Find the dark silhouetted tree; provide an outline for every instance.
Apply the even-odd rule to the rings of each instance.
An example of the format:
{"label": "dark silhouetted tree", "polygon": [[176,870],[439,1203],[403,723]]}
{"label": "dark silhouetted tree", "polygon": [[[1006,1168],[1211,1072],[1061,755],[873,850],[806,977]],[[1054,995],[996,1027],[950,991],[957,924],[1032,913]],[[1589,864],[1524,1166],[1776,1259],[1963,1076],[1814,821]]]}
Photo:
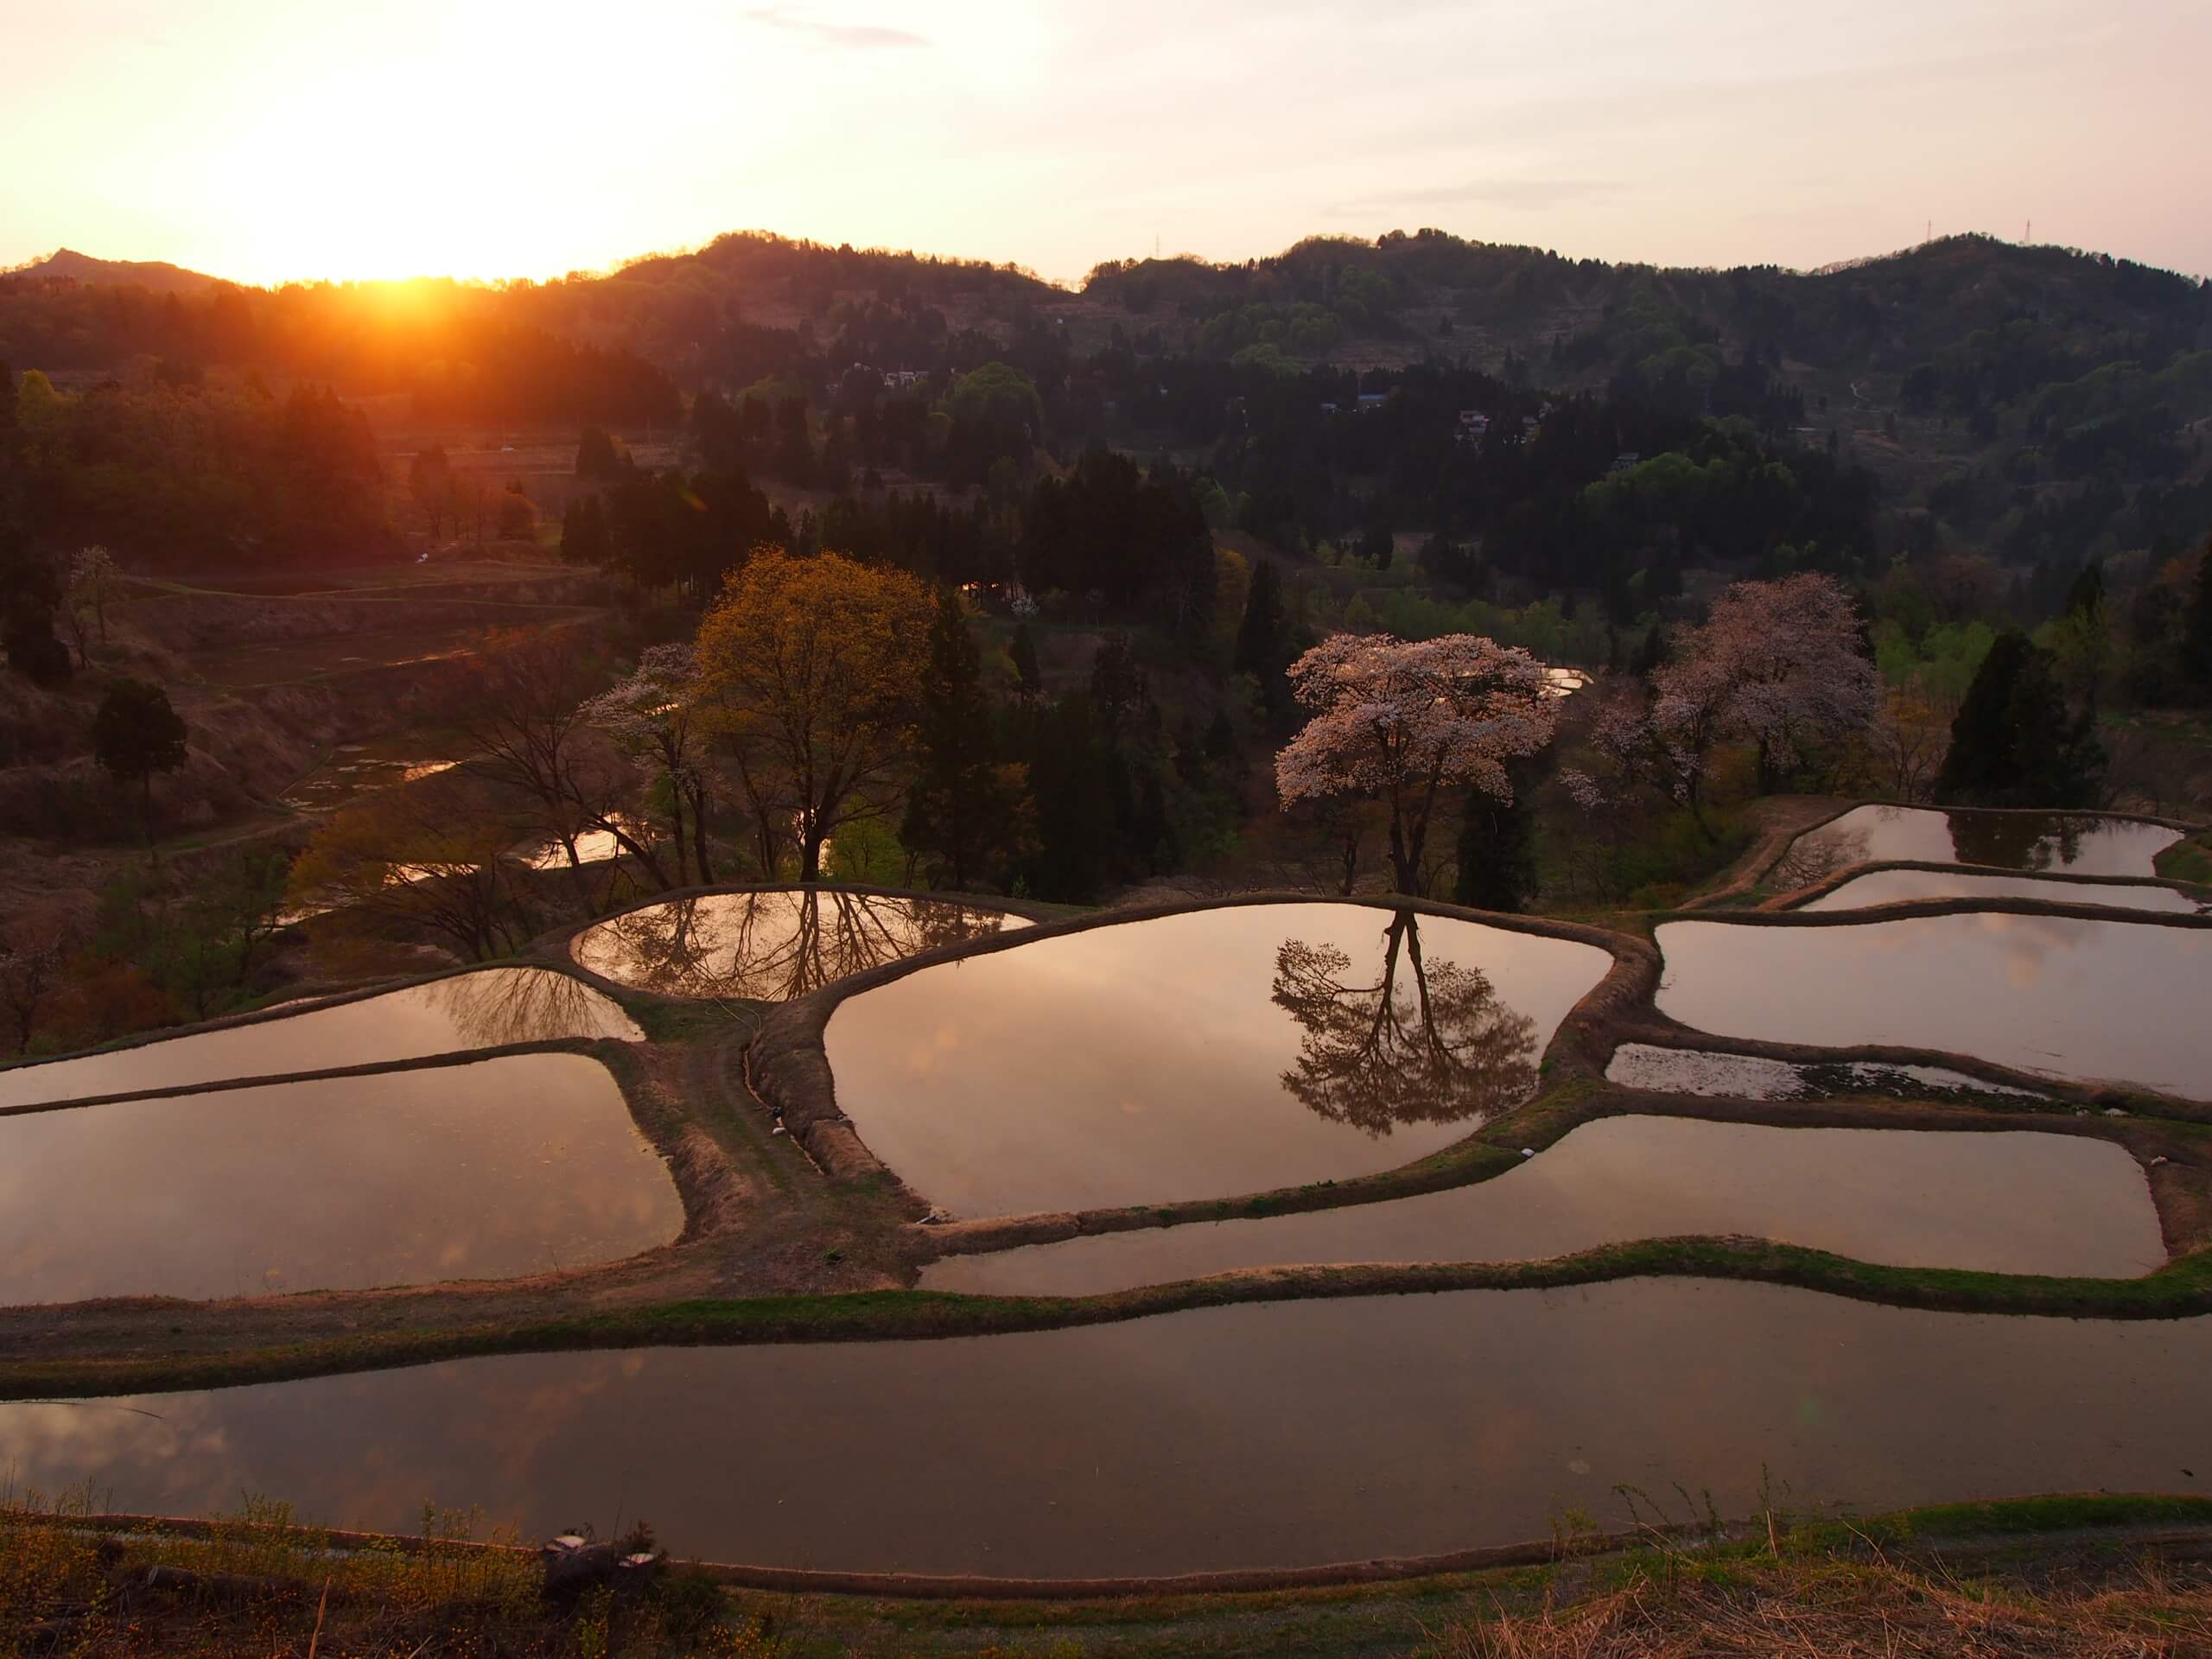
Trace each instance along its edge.
{"label": "dark silhouetted tree", "polygon": [[128,677],[117,679],[109,688],[96,712],[92,736],[98,764],[123,784],[137,783],[140,794],[142,826],[149,849],[152,847],[150,785],[153,775],[177,769],[186,759],[186,728],[162,687]]}
{"label": "dark silhouetted tree", "polygon": [[2093,804],[2104,757],[2090,730],[2069,715],[2055,658],[2017,630],[2008,630],[1995,640],[1966,694],[1952,728],[1951,746],[1936,786],[1936,798],[1951,804],[2058,808]]}
{"label": "dark silhouetted tree", "polygon": [[929,859],[938,882],[964,889],[1004,846],[1013,803],[994,753],[993,725],[982,682],[981,658],[957,589],[943,590],[928,634],[928,657],[920,683],[916,713],[917,773],[910,790],[899,838],[909,850]]}

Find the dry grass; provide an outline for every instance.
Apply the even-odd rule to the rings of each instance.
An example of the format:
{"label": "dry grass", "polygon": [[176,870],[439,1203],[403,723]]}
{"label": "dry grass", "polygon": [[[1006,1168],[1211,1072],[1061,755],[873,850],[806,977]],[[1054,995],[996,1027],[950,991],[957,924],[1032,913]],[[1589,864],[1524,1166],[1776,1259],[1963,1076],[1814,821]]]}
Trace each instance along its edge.
{"label": "dry grass", "polygon": [[1802,1656],[1806,1659],[1904,1659],[1942,1655],[1948,1659],[2113,1659],[2212,1655],[2212,1583],[2201,1575],[2183,1583],[2148,1560],[2129,1569],[2119,1580],[2037,1589],[2021,1583],[1959,1578],[1938,1565],[1904,1566],[1878,1557],[1870,1560],[1821,1560],[1636,1571],[1619,1586],[1567,1604],[1465,1619],[1440,1630],[1432,1651],[1440,1659],[1720,1659],[1731,1656]]}

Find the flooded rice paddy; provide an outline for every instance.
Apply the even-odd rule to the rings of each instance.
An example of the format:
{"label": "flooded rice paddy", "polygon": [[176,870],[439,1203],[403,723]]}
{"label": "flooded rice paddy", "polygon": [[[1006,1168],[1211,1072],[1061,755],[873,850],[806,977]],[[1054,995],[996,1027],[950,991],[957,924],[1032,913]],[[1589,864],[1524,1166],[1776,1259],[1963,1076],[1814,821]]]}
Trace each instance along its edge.
{"label": "flooded rice paddy", "polygon": [[1224,1307],[1051,1332],[936,1341],[516,1356],[202,1393],[0,1407],[0,1431],[18,1483],[50,1491],[86,1485],[113,1510],[174,1514],[236,1510],[241,1491],[282,1497],[321,1522],[406,1532],[426,1499],[474,1505],[531,1535],[644,1515],[680,1554],[778,1566],[1020,1575],[1173,1573],[1410,1555],[1542,1537],[1568,1509],[1625,1525],[1621,1483],[1656,1493],[1707,1489],[1724,1516],[1752,1510],[1764,1475],[1793,1510],[1835,1502],[1866,1508],[2068,1490],[2205,1491],[2212,1448],[2201,1382],[2212,1364],[2212,1319],[2093,1323],[1900,1310],[1770,1286],[1640,1280],[1565,1292],[1472,1292]]}
{"label": "flooded rice paddy", "polygon": [[2127,1083],[2193,1097],[2212,1097],[2212,1022],[2202,1017],[2212,987],[2212,929],[2113,920],[1971,912],[1845,925],[1764,926],[1696,921],[1669,922],[1655,930],[1666,964],[1656,1006],[1687,1026],[1718,1035],[1827,1046],[1890,1046],[1944,1051],[2069,1079]]}
{"label": "flooded rice paddy", "polygon": [[1947,899],[2027,899],[2072,905],[2088,905],[2173,913],[2197,913],[2204,907],[2182,893],[2164,887],[2056,880],[2025,875],[2007,877],[1944,871],[1898,869],[1873,872],[1846,881],[1832,892],[1802,906],[1809,912],[1849,909],[1916,900]]}
{"label": "flooded rice paddy", "polygon": [[217,1082],[420,1058],[479,1048],[566,1038],[641,1039],[643,1033],[613,1000],[564,973],[537,968],[496,968],[466,973],[340,1004],[79,1057],[0,1071],[0,1107],[160,1090],[173,1090]]}
{"label": "flooded rice paddy", "polygon": [[1020,916],[944,900],[878,895],[818,887],[710,894],[646,906],[588,928],[573,942],[572,955],[580,966],[608,980],[672,995],[729,997],[774,1001],[797,999],[853,974],[947,945],[973,941],[1030,925]]}
{"label": "flooded rice paddy", "polygon": [[1763,1127],[1632,1116],[1590,1122],[1497,1179],[1441,1192],[1298,1214],[1094,1235],[995,1253],[947,1256],[924,1269],[922,1288],[1005,1294],[1090,1294],[1243,1268],[1296,1264],[1539,1259],[1617,1243],[1678,1236],[1745,1234],[1885,1263],[2014,1273],[2131,1277],[2157,1269],[2167,1258],[2142,1167],[2121,1147],[2088,1138],[2043,1133],[1953,1133]]}
{"label": "flooded rice paddy", "polygon": [[1541,1052],[1564,1015],[1611,968],[1611,956],[1597,947],[1447,918],[1343,902],[1236,906],[1100,926],[930,967],[845,1001],[829,1019],[824,1039],[839,1104],[874,1153],[931,1202],[965,1216],[1115,1206],[1225,1196],[1389,1169],[1448,1145],[1534,1092]]}
{"label": "flooded rice paddy", "polygon": [[671,1242],[683,1227],[683,1206],[665,1165],[635,1128],[614,1078],[600,1063],[578,1055],[541,1054],[168,1098],[66,1109],[0,1118],[0,1305],[142,1294],[208,1298],[502,1277],[598,1264]]}
{"label": "flooded rice paddy", "polygon": [[1949,810],[1879,805],[1858,807],[1797,837],[1769,880],[1773,887],[1791,887],[1810,885],[1829,874],[1859,863],[1897,861],[1978,864],[2024,871],[2054,871],[2088,876],[2151,876],[2156,854],[2180,838],[2180,832],[2153,824],[2078,815],[1967,809]]}

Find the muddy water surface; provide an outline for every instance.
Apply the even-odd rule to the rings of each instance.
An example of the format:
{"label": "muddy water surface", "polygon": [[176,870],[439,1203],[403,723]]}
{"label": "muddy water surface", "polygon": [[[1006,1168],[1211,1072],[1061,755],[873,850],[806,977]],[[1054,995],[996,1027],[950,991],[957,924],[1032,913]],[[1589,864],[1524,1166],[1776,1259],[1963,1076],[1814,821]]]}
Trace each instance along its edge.
{"label": "muddy water surface", "polygon": [[1655,932],[1666,962],[1657,1007],[1692,1027],[1716,1034],[1820,1046],[1886,1045],[1941,1050],[2076,1080],[2127,1082],[2197,1098],[2212,1096],[2212,929],[2112,920],[1970,912],[1843,925],[1760,926],[1693,921],[1664,923]]}
{"label": "muddy water surface", "polygon": [[215,1082],[424,1058],[474,1048],[572,1037],[640,1040],[644,1034],[616,1002],[569,975],[539,968],[497,968],[463,974],[331,1007],[80,1057],[0,1071],[0,1106],[189,1087]]}
{"label": "muddy water surface", "polygon": [[2155,1269],[2166,1261],[2158,1220],[2140,1166],[2120,1147],[2082,1137],[2031,1133],[1978,1134],[1759,1127],[1635,1116],[1588,1122],[1498,1179],[1445,1192],[1292,1215],[1096,1235],[993,1254],[949,1256],[924,1269],[921,1287],[1007,1294],[1084,1294],[1254,1267],[1313,1263],[1529,1259],[1563,1255],[1605,1243],[1693,1234],[1743,1234],[1812,1247],[1877,1262],[2020,1273],[2131,1277]]}
{"label": "muddy water surface", "polygon": [[1625,1525],[1618,1483],[1659,1493],[1708,1487],[1724,1515],[1753,1509],[1764,1470],[1792,1509],[1841,1500],[1865,1508],[2040,1491],[2212,1489],[2212,1422],[2202,1409],[2212,1319],[2103,1323],[1904,1311],[1767,1286],[1643,1280],[1566,1293],[1481,1292],[1226,1307],[1053,1332],[927,1342],[519,1356],[214,1392],[70,1404],[0,1405],[0,1435],[20,1485],[90,1486],[113,1509],[176,1514],[237,1508],[241,1491],[285,1497],[317,1521],[408,1530],[426,1499],[483,1508],[530,1534],[645,1516],[677,1553],[770,1565],[1016,1575],[1151,1573],[1329,1562],[1541,1538],[1567,1508]]}
{"label": "muddy water surface", "polygon": [[961,1215],[1068,1210],[1224,1196],[1389,1169],[1449,1144],[1534,1092],[1541,1052],[1568,1009],[1610,969],[1611,957],[1593,946],[1350,903],[1236,906],[1093,928],[925,969],[840,1004],[824,1033],[839,1103],[870,1148],[924,1197]]}
{"label": "muddy water surface", "polygon": [[946,901],[862,894],[824,887],[805,892],[784,890],[707,895],[642,907],[595,925],[577,936],[571,950],[578,964],[609,980],[671,995],[724,996],[767,1001],[793,1000],[851,974],[935,949],[1030,925],[1023,917]]}
{"label": "muddy water surface", "polygon": [[145,1294],[201,1298],[514,1275],[610,1261],[671,1241],[683,1228],[683,1209],[666,1166],[636,1129],[613,1078],[600,1063],[577,1055],[547,1054],[0,1117],[0,1305]]}

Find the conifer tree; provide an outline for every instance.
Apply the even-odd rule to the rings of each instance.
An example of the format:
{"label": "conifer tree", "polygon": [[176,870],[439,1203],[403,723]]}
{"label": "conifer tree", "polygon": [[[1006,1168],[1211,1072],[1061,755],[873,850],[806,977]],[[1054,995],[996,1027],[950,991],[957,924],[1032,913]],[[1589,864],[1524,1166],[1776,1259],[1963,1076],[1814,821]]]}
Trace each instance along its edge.
{"label": "conifer tree", "polygon": [[1951,745],[1936,788],[1936,799],[1949,804],[2059,808],[2092,804],[2104,760],[2088,724],[2070,717],[2054,657],[2017,630],[2007,630],[1991,647],[1967,693],[1952,728]]}
{"label": "conifer tree", "polygon": [[918,694],[916,728],[919,766],[909,796],[900,838],[909,850],[931,859],[938,880],[955,888],[965,888],[1002,845],[1010,804],[995,763],[993,722],[982,682],[982,662],[957,590],[949,588],[941,594],[927,639],[928,658]]}

